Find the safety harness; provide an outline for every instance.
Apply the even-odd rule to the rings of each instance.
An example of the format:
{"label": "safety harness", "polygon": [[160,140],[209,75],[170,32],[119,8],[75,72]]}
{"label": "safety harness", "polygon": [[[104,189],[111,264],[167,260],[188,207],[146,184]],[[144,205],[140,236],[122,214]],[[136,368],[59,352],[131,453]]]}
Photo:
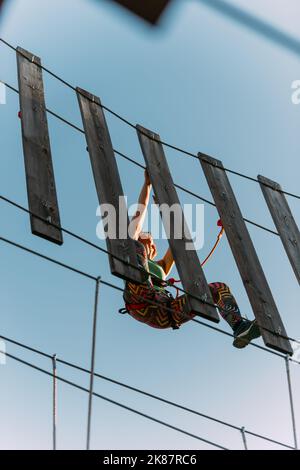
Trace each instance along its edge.
{"label": "safety harness", "polygon": [[[143,298],[149,302],[131,303],[125,301],[125,307],[118,310],[120,314],[126,314],[132,311],[136,310],[140,310],[148,306],[152,302],[156,302],[156,292],[151,290],[144,295]],[[174,278],[170,278],[166,280],[162,280],[156,277],[151,276],[151,280],[155,283],[163,287],[174,287],[176,290],[176,300],[180,294],[180,289],[174,285],[181,282],[181,281]],[[224,228],[221,220],[217,221],[217,226],[221,228],[216,241],[213,247],[210,252],[205,259],[201,264],[202,267],[207,263],[212,256],[220,242],[222,237],[224,233]],[[168,295],[168,299],[166,303],[167,311],[170,323],[173,329],[179,329],[178,323],[174,320],[171,309],[171,303],[174,299],[171,293],[165,290],[164,292]]]}

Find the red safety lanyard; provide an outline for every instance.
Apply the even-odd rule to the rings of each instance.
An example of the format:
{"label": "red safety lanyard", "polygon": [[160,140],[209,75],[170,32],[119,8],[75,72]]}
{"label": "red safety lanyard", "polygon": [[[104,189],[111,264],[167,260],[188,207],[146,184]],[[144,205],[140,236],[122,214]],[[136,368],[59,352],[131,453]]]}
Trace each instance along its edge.
{"label": "red safety lanyard", "polygon": [[[217,225],[222,228],[221,229],[217,237],[217,239],[213,247],[208,255],[205,259],[201,264],[202,267],[207,263],[212,256],[220,242],[222,237],[224,233],[224,228],[221,219],[217,222]],[[164,281],[166,287],[167,286],[176,288],[176,298],[178,298],[179,294],[179,290],[174,284],[182,282],[179,280],[177,280],[173,278],[169,278],[168,280]]]}

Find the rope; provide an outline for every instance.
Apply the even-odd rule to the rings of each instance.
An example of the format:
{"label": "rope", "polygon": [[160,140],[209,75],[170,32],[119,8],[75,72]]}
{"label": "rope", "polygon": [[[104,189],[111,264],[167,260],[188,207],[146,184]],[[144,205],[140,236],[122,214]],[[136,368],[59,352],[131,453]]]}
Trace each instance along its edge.
{"label": "rope", "polygon": [[218,235],[217,239],[212,249],[208,255],[205,259],[201,264],[202,267],[204,267],[209,260],[211,258],[220,242],[225,230],[222,224],[221,220],[218,221],[218,226],[220,226],[222,227],[219,234]]}
{"label": "rope", "polygon": [[[211,258],[220,242],[222,237],[224,233],[224,228],[221,220],[219,220],[217,224],[217,225],[221,227],[221,229],[219,233],[216,241],[213,247],[210,252],[201,264],[201,267],[204,267],[209,260]],[[174,278],[169,278],[168,280],[164,281],[162,281],[162,285],[163,285],[176,288],[176,298],[180,297],[178,296],[180,291],[178,287],[173,284],[180,283],[181,283],[181,279],[177,280]]]}

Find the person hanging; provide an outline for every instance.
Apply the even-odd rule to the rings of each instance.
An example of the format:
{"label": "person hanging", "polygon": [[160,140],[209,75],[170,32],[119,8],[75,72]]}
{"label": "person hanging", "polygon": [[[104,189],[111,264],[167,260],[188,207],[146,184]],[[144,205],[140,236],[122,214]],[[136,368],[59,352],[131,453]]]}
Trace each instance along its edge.
{"label": "person hanging", "polygon": [[[166,280],[175,264],[170,248],[160,260],[154,261],[158,254],[156,245],[151,234],[142,230],[150,198],[152,186],[146,169],[144,182],[138,201],[138,209],[130,221],[131,231],[131,236],[134,240],[139,264],[146,274],[144,282],[140,284],[126,281],[123,296],[126,308],[120,309],[120,313],[127,313],[135,319],[153,328],[162,329],[170,328],[179,329],[181,325],[193,319],[196,315],[188,310],[187,294],[179,295],[178,290],[176,298],[167,290],[166,286],[174,284],[175,279]],[[240,349],[244,348],[254,339],[260,337],[260,331],[256,320],[251,321],[243,318],[237,303],[228,285],[222,282],[214,282],[209,284],[213,300],[222,317],[229,325],[233,331],[234,338],[233,346]],[[223,232],[223,228],[217,242],[210,254],[205,261],[211,256]]]}

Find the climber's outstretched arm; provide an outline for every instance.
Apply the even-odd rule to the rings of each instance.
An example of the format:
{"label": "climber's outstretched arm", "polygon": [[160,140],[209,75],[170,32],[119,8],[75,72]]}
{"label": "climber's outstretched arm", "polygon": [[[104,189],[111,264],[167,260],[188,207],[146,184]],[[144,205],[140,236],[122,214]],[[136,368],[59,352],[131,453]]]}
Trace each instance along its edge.
{"label": "climber's outstretched arm", "polygon": [[158,264],[163,268],[166,275],[167,276],[168,276],[172,269],[174,265],[174,259],[170,248],[169,248],[162,259],[156,263]]}
{"label": "climber's outstretched arm", "polygon": [[138,239],[142,229],[146,214],[149,202],[152,185],[151,185],[149,176],[147,170],[145,170],[145,180],[142,188],[140,194],[138,202],[138,208],[135,214],[132,218],[130,222],[130,230],[131,236],[134,240]]}

